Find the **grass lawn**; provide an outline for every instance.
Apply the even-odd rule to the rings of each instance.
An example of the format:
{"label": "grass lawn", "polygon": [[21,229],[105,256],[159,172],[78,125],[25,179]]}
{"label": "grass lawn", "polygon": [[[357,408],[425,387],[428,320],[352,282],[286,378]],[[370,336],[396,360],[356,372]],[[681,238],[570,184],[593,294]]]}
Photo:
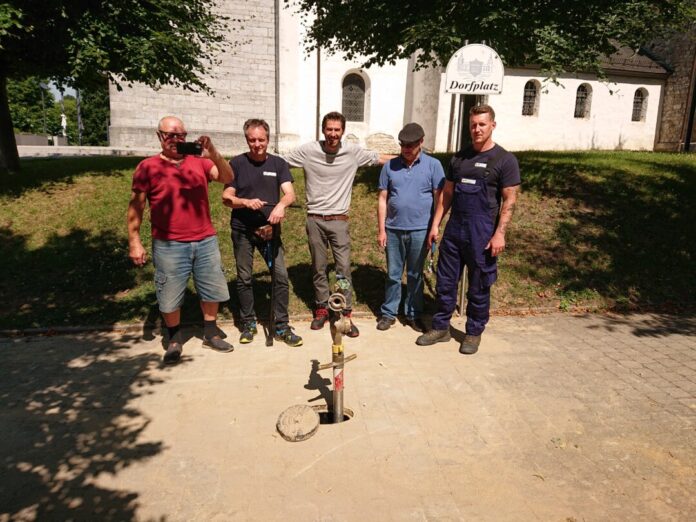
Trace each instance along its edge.
{"label": "grass lawn", "polygon": [[[692,155],[595,151],[591,152],[518,152],[524,186],[509,234],[507,251],[500,259],[500,277],[493,290],[493,307],[499,311],[535,308],[609,310],[692,310],[696,301],[696,279],[693,266],[696,238],[696,157]],[[125,219],[132,172],[139,159],[98,157],[24,161],[22,175],[0,178],[0,296],[0,329],[100,324],[152,320],[158,316],[154,293],[152,263],[142,270],[132,267],[128,258]],[[376,186],[379,168],[367,168],[357,174],[351,211],[352,257],[357,310],[377,312],[383,297],[385,255],[376,247]],[[313,301],[309,258],[302,209],[291,210],[282,230],[291,285],[291,313],[308,314]],[[236,307],[234,263],[229,235],[229,211],[220,204],[221,185],[212,184],[211,206],[233,299],[223,312],[229,316]],[[261,258],[257,255],[257,314],[266,317],[270,279]],[[198,322],[200,315],[194,295],[186,297],[184,320]],[[304,180],[302,170],[293,170],[300,203],[304,201]],[[149,248],[149,227],[146,223],[141,234]],[[427,288],[427,306],[432,307],[432,293]],[[446,166],[449,156],[438,155]]]}

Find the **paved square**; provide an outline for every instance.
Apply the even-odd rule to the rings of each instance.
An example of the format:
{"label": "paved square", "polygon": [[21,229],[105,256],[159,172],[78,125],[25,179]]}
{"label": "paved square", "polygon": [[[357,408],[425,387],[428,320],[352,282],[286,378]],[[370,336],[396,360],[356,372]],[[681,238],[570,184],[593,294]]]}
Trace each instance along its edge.
{"label": "paved square", "polygon": [[161,366],[161,339],[134,333],[106,333],[0,340],[0,427],[0,520],[392,520],[574,521],[607,520],[695,520],[696,512],[696,319],[689,317],[649,315],[552,315],[535,317],[493,317],[476,356],[459,356],[457,340],[428,347],[415,346],[416,333],[402,326],[378,333],[371,319],[357,319],[362,335],[345,341],[346,351],[359,357],[347,365],[345,403],[356,415],[341,425],[322,425],[311,440],[288,443],[274,430],[278,414],[293,404],[324,404],[330,397],[330,371],[316,372],[311,361],[330,362],[332,345],[328,330],[311,331],[306,323],[297,323],[304,347],[265,346],[261,336],[248,346],[237,344],[238,331],[231,325],[224,327],[237,349],[229,355],[205,350],[195,336],[184,345],[184,362],[174,367]]}

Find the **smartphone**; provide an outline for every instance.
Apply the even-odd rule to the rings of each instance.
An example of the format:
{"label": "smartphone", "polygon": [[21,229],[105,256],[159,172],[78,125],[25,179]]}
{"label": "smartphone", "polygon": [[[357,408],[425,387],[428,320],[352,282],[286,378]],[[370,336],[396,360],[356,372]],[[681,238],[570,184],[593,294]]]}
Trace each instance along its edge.
{"label": "smartphone", "polygon": [[178,154],[200,156],[202,153],[202,145],[198,142],[176,142],[176,149]]}

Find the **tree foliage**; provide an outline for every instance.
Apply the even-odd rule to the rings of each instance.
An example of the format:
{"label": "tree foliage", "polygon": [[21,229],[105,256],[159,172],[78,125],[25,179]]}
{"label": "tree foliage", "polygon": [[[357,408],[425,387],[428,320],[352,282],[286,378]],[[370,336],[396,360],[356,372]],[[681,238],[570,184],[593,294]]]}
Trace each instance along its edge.
{"label": "tree foliage", "polygon": [[8,81],[7,91],[10,104],[10,112],[15,131],[37,134],[49,133],[51,115],[47,114],[52,110],[55,102],[54,96],[48,86],[48,80],[32,76],[18,81]]}
{"label": "tree foliage", "polygon": [[18,169],[11,122],[9,116],[5,86],[8,79],[21,80],[31,76],[45,77],[79,88],[101,85],[108,79],[118,84],[140,82],[155,88],[165,85],[173,85],[192,90],[210,91],[203,77],[217,61],[218,52],[233,44],[224,40],[227,18],[214,12],[216,0],[53,0],[45,2],[21,0],[0,0],[0,168]]}
{"label": "tree foliage", "polygon": [[303,14],[308,28],[307,43],[311,49],[318,45],[330,52],[343,51],[351,59],[362,60],[365,66],[389,63],[418,54],[418,65],[446,64],[450,56],[466,43],[485,43],[497,50],[506,66],[533,64],[540,66],[543,72],[553,78],[567,71],[594,71],[602,74],[601,60],[615,51],[618,45],[636,49],[667,30],[682,28],[696,20],[696,11],[693,0],[628,0],[619,2],[604,0],[482,0],[474,3],[457,0],[284,0],[296,5]]}

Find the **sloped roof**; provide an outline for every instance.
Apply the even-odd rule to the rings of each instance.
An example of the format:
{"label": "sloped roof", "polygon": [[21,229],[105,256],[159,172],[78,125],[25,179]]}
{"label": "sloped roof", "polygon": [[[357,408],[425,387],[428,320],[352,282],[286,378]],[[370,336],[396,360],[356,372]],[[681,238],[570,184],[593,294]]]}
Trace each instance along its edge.
{"label": "sloped roof", "polygon": [[604,58],[601,63],[603,68],[608,72],[616,74],[625,74],[647,76],[655,76],[664,77],[670,74],[668,70],[656,61],[647,55],[643,49],[636,51],[626,47],[620,47],[617,51],[608,57]]}

